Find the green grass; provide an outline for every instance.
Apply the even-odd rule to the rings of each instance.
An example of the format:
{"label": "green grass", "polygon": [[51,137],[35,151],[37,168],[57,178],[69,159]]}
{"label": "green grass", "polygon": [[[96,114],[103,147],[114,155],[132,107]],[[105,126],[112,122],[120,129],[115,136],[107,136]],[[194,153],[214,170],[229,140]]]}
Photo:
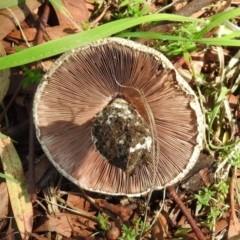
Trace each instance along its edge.
{"label": "green grass", "polygon": [[0,58],[0,70],[26,64],[59,54],[68,51],[77,47],[85,45],[97,40],[107,37],[120,32],[127,29],[145,22],[162,21],[174,21],[181,22],[186,21],[203,23],[206,21],[202,20],[185,17],[169,14],[154,14],[141,17],[125,18],[126,19],[117,20],[89,30],[71,35],[61,38],[36,46],[30,48],[2,58]]}

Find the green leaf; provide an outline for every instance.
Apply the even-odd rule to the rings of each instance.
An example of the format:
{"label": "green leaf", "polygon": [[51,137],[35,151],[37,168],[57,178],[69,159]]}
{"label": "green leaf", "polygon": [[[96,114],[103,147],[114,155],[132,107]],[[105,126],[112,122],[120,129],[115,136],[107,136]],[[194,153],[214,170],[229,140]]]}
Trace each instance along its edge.
{"label": "green leaf", "polygon": [[233,33],[219,37],[220,39],[226,41],[227,40],[231,40],[232,39],[240,36],[240,32],[235,32]]}
{"label": "green leaf", "polygon": [[226,94],[227,94],[228,90],[226,87],[222,87],[221,90],[220,95],[218,97],[217,101],[215,103],[214,109],[212,111],[210,115],[210,122],[209,124],[210,130],[212,126],[215,119],[216,118],[222,103],[225,98]]}
{"label": "green leaf", "polygon": [[[145,38],[158,39],[162,40],[179,41],[186,41],[187,43],[191,42],[195,43],[199,43],[211,45],[222,46],[240,46],[240,41],[238,40],[234,40],[230,39],[230,41],[227,36],[211,38],[202,38],[196,39],[198,38],[188,39],[183,37],[165,34],[156,33],[150,32],[125,32],[117,35],[117,36],[122,37],[126,37]],[[231,36],[235,37],[240,35],[240,33],[235,33],[231,35]]]}
{"label": "green leaf", "polygon": [[238,40],[226,40],[225,38],[219,37],[221,38],[207,38],[197,39],[195,40],[194,38],[194,42],[196,42],[206,44],[220,46],[236,46],[234,47],[240,46],[240,41]]}
{"label": "green leaf", "polygon": [[175,237],[180,238],[181,236],[181,238],[186,236],[192,229],[190,228],[181,228],[177,230],[174,234]]}
{"label": "green leaf", "polygon": [[199,32],[194,36],[197,38],[201,38],[203,36],[212,29],[218,26],[219,26],[227,20],[234,18],[240,15],[240,8],[236,8],[236,9],[231,10],[219,13],[216,14],[209,18],[210,23],[206,26]]}
{"label": "green leaf", "polygon": [[235,145],[236,143],[231,144],[220,147],[218,146],[214,146],[211,142],[210,138],[210,134],[213,124],[214,121],[218,114],[220,110],[221,105],[223,101],[224,100],[226,95],[229,90],[224,86],[223,86],[217,100],[213,109],[209,116],[210,119],[209,126],[208,134],[207,135],[209,144],[211,148],[216,149],[224,149]]}
{"label": "green leaf", "polygon": [[126,0],[122,1],[122,3],[118,6],[123,7],[129,4],[129,0]]}
{"label": "green leaf", "polygon": [[0,132],[0,138],[5,139],[9,137],[5,135]]}
{"label": "green leaf", "polygon": [[26,3],[26,0],[0,0],[0,9],[9,8],[21,5],[21,4]]}
{"label": "green leaf", "polygon": [[15,183],[22,185],[26,185],[26,183],[18,180],[9,176],[6,175],[2,173],[0,173],[0,178],[2,178],[12,182]]}
{"label": "green leaf", "polygon": [[40,45],[32,47],[23,51],[0,58],[0,70],[7,68],[21,65],[36,61],[59,54],[75,48],[81,46],[85,45],[102,38],[107,37],[122,31],[126,29],[137,25],[145,22],[158,21],[176,21],[183,22],[181,21],[200,22],[204,22],[203,20],[186,17],[170,14],[151,14],[153,15],[142,16],[144,17],[128,18],[119,20],[108,23],[90,30],[84,32],[78,33],[54,40]]}

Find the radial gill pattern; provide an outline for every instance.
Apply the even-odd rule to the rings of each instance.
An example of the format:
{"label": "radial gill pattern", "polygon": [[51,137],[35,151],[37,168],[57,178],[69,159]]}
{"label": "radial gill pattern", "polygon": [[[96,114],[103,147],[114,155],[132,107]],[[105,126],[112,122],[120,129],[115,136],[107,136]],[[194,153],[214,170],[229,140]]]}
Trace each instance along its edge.
{"label": "radial gill pattern", "polygon": [[[44,77],[36,93],[34,105],[34,119],[38,138],[46,154],[55,167],[66,177],[82,188],[92,191],[115,195],[125,195],[137,196],[148,191],[152,186],[152,178],[156,170],[156,177],[154,189],[161,189],[166,186],[174,184],[187,174],[197,160],[202,145],[203,125],[203,119],[197,98],[191,88],[177,72],[167,58],[162,54],[155,50],[127,40],[115,38],[108,38],[68,52],[58,59],[50,70]],[[119,96],[131,104],[148,126],[149,118],[139,91],[143,94],[153,114],[157,130],[160,155],[155,167],[151,161],[141,164],[136,164],[134,171],[129,172],[113,165],[103,157],[95,147],[91,133],[94,119],[113,99]],[[123,140],[118,141],[123,144]]]}

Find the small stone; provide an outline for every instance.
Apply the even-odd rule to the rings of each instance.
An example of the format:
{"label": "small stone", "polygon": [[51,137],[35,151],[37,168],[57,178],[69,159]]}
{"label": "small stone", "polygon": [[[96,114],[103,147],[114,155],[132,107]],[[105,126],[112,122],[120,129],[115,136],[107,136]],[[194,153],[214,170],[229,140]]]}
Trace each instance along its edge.
{"label": "small stone", "polygon": [[108,104],[104,109],[95,116],[91,130],[93,142],[96,148],[103,157],[105,159],[114,166],[120,168],[124,171],[132,174],[136,168],[151,161],[152,141],[151,133],[145,121],[131,104],[123,98],[116,98]]}
{"label": "small stone", "polygon": [[114,240],[118,239],[119,235],[120,235],[120,231],[118,227],[114,226],[113,227],[109,229],[106,233],[106,238],[109,240]]}

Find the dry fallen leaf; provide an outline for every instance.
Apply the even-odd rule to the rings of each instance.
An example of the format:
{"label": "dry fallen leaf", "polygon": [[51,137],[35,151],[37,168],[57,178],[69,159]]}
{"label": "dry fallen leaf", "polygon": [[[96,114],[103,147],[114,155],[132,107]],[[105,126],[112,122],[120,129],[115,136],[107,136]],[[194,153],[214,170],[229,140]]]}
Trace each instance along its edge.
{"label": "dry fallen leaf", "polygon": [[115,214],[120,217],[122,221],[128,221],[131,216],[133,212],[133,210],[127,206],[123,206],[119,204],[112,204],[102,199],[97,199],[99,200],[95,200],[99,207],[102,208],[103,208]]}
{"label": "dry fallen leaf", "polygon": [[55,232],[61,235],[69,238],[71,235],[72,229],[68,218],[65,214],[59,213],[55,213],[55,216],[51,216],[51,215],[41,217],[38,223],[41,223],[41,225],[35,229],[34,228],[34,232],[44,232],[46,231]]}
{"label": "dry fallen leaf", "polygon": [[228,238],[226,239],[233,240],[239,240],[240,234],[240,223],[236,215],[237,214],[232,214],[232,218],[231,216],[228,230]]}
{"label": "dry fallen leaf", "polygon": [[[61,37],[76,33],[76,30],[72,25],[68,24],[61,24],[61,25],[50,27],[46,27],[43,39],[44,43],[46,41],[57,39]],[[24,30],[25,38],[26,38],[28,42],[33,42],[36,36],[37,30],[36,28],[25,28]],[[12,40],[14,39],[20,41],[22,41],[22,34],[20,30],[15,30],[8,34],[7,38],[8,40]]]}
{"label": "dry fallen leaf", "polygon": [[228,227],[228,223],[226,219],[220,219],[220,220],[216,222],[215,233],[216,236],[218,234],[226,228]]}
{"label": "dry fallen leaf", "polygon": [[0,185],[0,204],[0,233],[5,226],[7,222],[7,218],[6,218],[9,213],[9,209],[10,204],[9,197],[6,184],[7,183],[3,182]]}
{"label": "dry fallen leaf", "polygon": [[24,183],[25,179],[23,170],[21,162],[12,142],[10,138],[0,134],[0,155],[5,175],[12,208],[13,212],[18,228],[19,232],[21,233],[22,239],[29,239],[25,232],[32,232],[33,214],[33,210],[32,206],[28,192],[27,185]]}
{"label": "dry fallen leaf", "polygon": [[[95,229],[97,220],[93,221],[95,214],[96,216],[97,211],[91,204],[89,201],[84,198],[80,196],[74,195],[70,193],[68,193],[67,201],[66,202],[68,206],[72,208],[76,211],[83,213],[81,214],[75,214],[69,213],[69,211],[64,212],[71,222],[75,233],[80,231],[80,232],[82,236],[86,236],[91,235],[91,230],[89,229]],[[85,213],[89,213],[87,215],[83,214]],[[92,218],[88,218],[90,217],[92,213]]]}
{"label": "dry fallen leaf", "polygon": [[[9,69],[5,69],[0,71],[0,103],[1,103],[6,94],[9,87],[10,79],[9,81],[10,71]],[[6,55],[5,50],[3,46],[2,42],[0,42],[0,57],[2,57]]]}
{"label": "dry fallen leaf", "polygon": [[[86,2],[83,0],[62,0],[60,1],[67,10],[69,12],[76,23],[80,24],[85,21],[88,21],[90,16],[90,14],[87,8]],[[58,19],[59,25],[63,25],[67,23],[68,24],[72,24],[72,23],[66,15],[61,12],[61,9],[57,8],[54,4],[53,6],[55,11]],[[82,14],[79,14],[80,13]]]}
{"label": "dry fallen leaf", "polygon": [[170,237],[168,231],[168,220],[169,216],[168,215],[164,210],[157,218],[152,230],[153,239],[163,239],[167,237]]}
{"label": "dry fallen leaf", "polygon": [[[22,5],[11,8],[11,9],[14,13],[15,17],[17,18],[19,22],[22,22],[30,13],[36,9],[42,4],[43,4],[44,0],[27,0],[29,1],[25,1]],[[0,9],[0,22],[2,27],[0,33],[0,40],[1,40],[6,37],[6,35],[12,31],[16,26],[16,22],[13,19],[13,17],[10,12],[6,9]]]}

